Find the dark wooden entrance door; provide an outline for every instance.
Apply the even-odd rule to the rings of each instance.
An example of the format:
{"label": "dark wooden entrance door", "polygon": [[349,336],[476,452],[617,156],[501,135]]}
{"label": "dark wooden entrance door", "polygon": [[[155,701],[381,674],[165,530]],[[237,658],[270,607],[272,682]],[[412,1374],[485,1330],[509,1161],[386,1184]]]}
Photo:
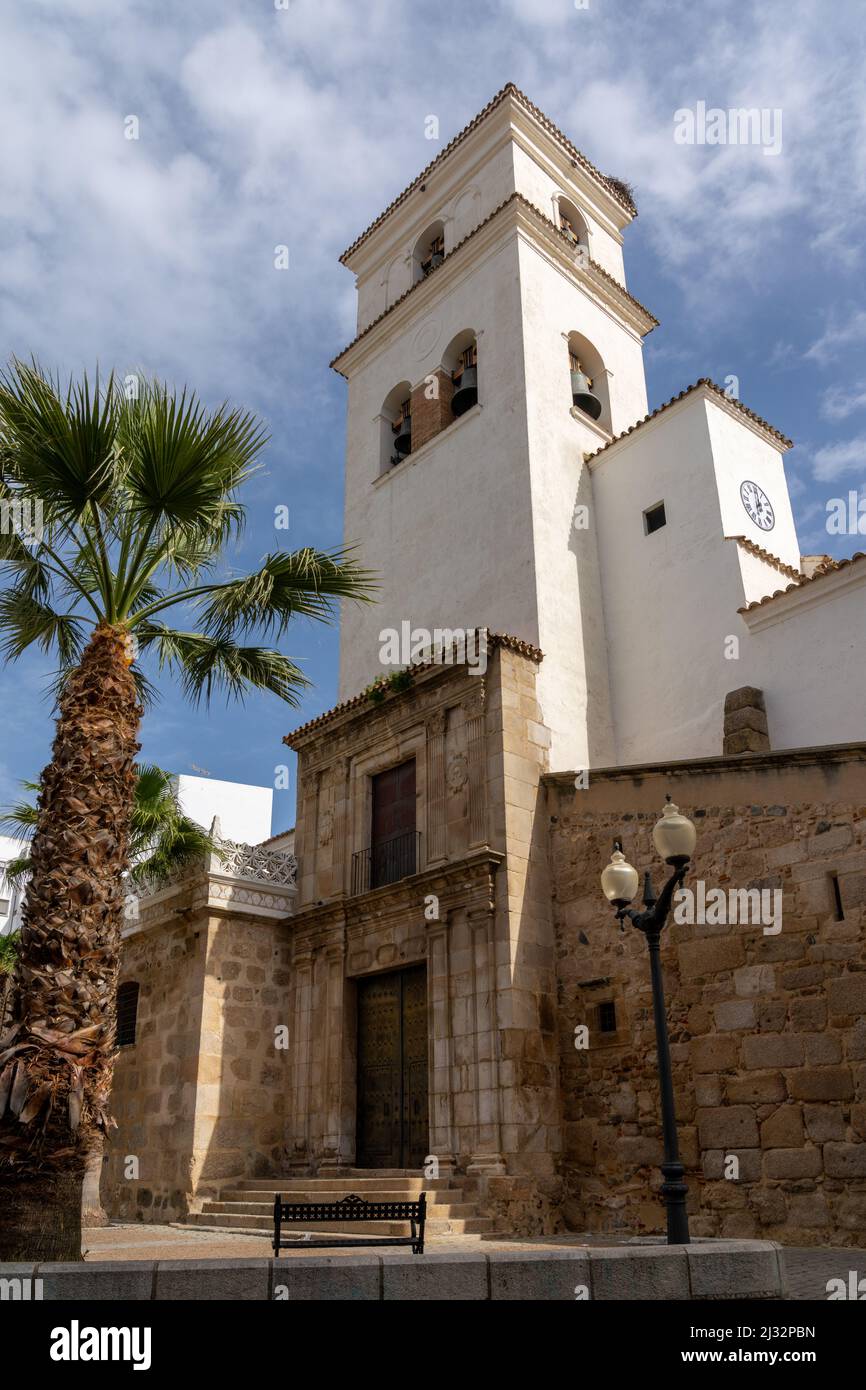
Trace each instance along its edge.
{"label": "dark wooden entrance door", "polygon": [[358,1070],[357,1165],[372,1168],[421,1168],[428,1153],[427,1072],[428,1056],[426,990],[426,968],[422,966],[361,980],[358,984]]}

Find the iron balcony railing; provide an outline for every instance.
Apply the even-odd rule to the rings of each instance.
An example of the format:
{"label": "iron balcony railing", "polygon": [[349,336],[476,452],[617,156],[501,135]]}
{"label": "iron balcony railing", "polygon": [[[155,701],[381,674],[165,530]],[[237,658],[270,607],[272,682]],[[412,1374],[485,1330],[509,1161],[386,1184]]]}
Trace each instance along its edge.
{"label": "iron balcony railing", "polygon": [[420,832],[412,830],[353,854],[352,865],[352,894],[357,895],[394,882],[417,872],[420,861]]}

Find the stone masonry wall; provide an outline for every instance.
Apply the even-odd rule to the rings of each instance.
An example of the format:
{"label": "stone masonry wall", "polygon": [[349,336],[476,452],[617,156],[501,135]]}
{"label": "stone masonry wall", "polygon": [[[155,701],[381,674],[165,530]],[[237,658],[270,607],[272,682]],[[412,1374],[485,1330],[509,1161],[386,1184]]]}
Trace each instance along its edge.
{"label": "stone masonry wall", "polygon": [[176,921],[161,930],[134,935],[123,944],[120,980],[140,983],[135,1043],[119,1049],[114,1072],[110,1110],[118,1126],[108,1136],[101,1188],[102,1202],[112,1219],[163,1221],[180,1219],[189,1208],[192,1190],[191,1155],[201,1027],[202,993],[207,934],[206,921]]}
{"label": "stone masonry wall", "polygon": [[[575,1229],[658,1231],[664,1228],[658,1189],[661,1136],[646,940],[628,922],[620,932],[601,894],[599,875],[619,834],[626,857],[641,871],[652,866],[658,891],[664,870],[650,842],[666,791],[698,827],[698,843],[686,886],[781,889],[782,930],[766,935],[760,925],[670,922],[664,933],[663,961],[679,1126],[694,1235],[773,1238],[789,1244],[862,1245],[866,1240],[866,775],[863,744],[846,749],[763,755],[591,774],[589,790],[576,790],[572,777],[548,777],[565,1139],[566,1220]],[[603,1003],[615,1005],[615,1032],[601,1032]],[[576,1050],[574,1028],[589,1025],[589,1049]],[[724,1176],[729,1156],[740,1163],[737,1180]]]}

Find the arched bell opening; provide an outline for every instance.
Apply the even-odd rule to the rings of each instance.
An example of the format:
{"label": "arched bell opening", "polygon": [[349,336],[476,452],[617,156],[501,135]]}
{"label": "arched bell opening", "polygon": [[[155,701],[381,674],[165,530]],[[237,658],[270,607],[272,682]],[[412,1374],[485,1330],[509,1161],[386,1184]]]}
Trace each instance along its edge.
{"label": "arched bell opening", "polygon": [[610,432],[611,424],[608,378],[601,356],[588,339],[575,331],[568,334],[568,348],[572,406]]}
{"label": "arched bell opening", "polygon": [[564,197],[559,197],[556,201],[557,223],[559,228],[575,248],[582,247],[588,252],[589,246],[589,237],[587,224],[580,210],[570,201]]}
{"label": "arched bell opening", "polygon": [[425,278],[443,262],[445,254],[444,224],[441,220],[432,224],[417,240],[413,253],[413,284]]}
{"label": "arched bell opening", "polygon": [[454,415],[457,418],[478,403],[478,363],[477,340],[474,331],[466,330],[452,340],[443,357],[443,367],[450,372],[455,387],[450,406]]}
{"label": "arched bell opening", "polygon": [[407,380],[393,388],[384,401],[380,417],[380,473],[384,473],[398,464],[411,453],[412,444],[411,421],[411,385]]}

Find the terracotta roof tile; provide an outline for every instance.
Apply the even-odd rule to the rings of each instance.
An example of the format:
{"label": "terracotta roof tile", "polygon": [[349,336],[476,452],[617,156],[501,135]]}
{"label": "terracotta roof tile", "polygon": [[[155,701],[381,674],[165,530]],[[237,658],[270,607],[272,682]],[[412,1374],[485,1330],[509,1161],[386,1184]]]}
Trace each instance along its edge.
{"label": "terracotta roof tile", "polygon": [[739,613],[743,614],[764,606],[793,591],[801,589],[853,564],[860,563],[866,560],[866,552],[856,552],[851,556],[817,569],[811,576],[801,576],[799,583],[792,583],[784,589],[776,591],[772,594],[738,609]]}
{"label": "terracotta roof tile", "polygon": [[773,426],[738,400],[728,396],[726,392],[709,378],[703,377],[692,384],[592,453],[585,455],[586,460],[594,459],[632,433],[660,415],[696,390],[703,388],[709,389],[778,439],[785,449],[793,447],[793,442]]}
{"label": "terracotta roof tile", "polygon": [[724,538],[735,541],[750,553],[767,563],[772,565],[780,571],[799,584],[803,576],[801,571],[789,565],[780,558],[762,547],[743,535],[735,535]]}
{"label": "terracotta roof tile", "polygon": [[[294,747],[294,741],[306,735],[315,729],[322,727],[349,711],[369,702],[369,696],[366,690],[339,704],[284,736],[282,741],[290,747]],[[488,650],[498,646],[518,652],[532,660],[539,661],[543,660],[543,654],[537,647],[509,634],[488,632],[487,636]],[[413,663],[405,669],[419,673],[441,664],[431,660],[426,662]]]}
{"label": "terracotta roof tile", "polygon": [[[512,203],[519,202],[540,222],[562,239],[565,244],[571,245],[569,239],[556,224],[519,192],[513,192],[446,254],[439,265],[424,278],[412,285],[374,319],[344,348],[329,363],[330,367],[338,371],[337,363],[360,341],[400,305],[418,288],[440,272],[443,266],[500,213]],[[590,268],[648,318],[653,326],[658,326],[658,321],[650,311],[628,291],[625,287],[594,260],[587,258]]]}
{"label": "terracotta roof tile", "polygon": [[513,96],[544,125],[545,129],[561,142],[571,157],[594,178],[598,180],[610,195],[632,216],[638,215],[634,202],[623,193],[617,185],[619,181],[612,181],[598,170],[514,83],[508,82],[486,105],[439,153],[419,174],[356,239],[342,254],[339,259],[343,263],[385,220],[431,173],[456,147],[460,145],[507,96]]}

